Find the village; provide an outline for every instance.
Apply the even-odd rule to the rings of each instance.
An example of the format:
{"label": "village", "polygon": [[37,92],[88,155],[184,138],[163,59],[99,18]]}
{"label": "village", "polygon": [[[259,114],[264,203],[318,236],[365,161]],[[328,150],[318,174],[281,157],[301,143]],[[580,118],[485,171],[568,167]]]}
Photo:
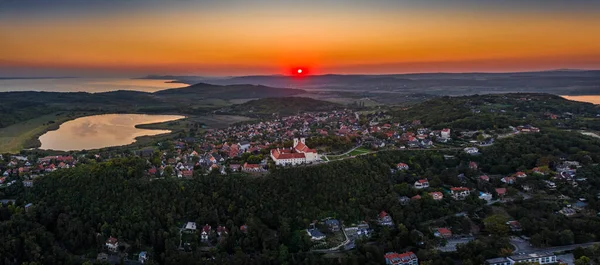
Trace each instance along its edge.
{"label": "village", "polygon": [[[455,155],[445,155],[444,159],[456,159],[456,151],[476,158],[480,153],[480,149],[494,144],[494,136],[476,131],[454,131],[450,128],[431,130],[422,126],[418,119],[405,124],[378,122],[389,118],[383,113],[375,113],[362,116],[347,110],[329,112],[309,113],[253,123],[236,124],[224,129],[208,129],[199,137],[187,137],[159,143],[153,147],[137,150],[132,154],[147,159],[151,166],[145,174],[151,178],[175,177],[189,180],[197,174],[207,174],[216,173],[222,175],[237,174],[266,175],[272,167],[304,166],[330,162],[335,155],[323,154],[309,144],[312,139],[331,136],[350,140],[353,149],[362,148],[367,151],[355,155],[387,150],[446,150]],[[584,179],[575,177],[580,162],[564,160],[553,168],[537,167],[507,175],[489,175],[481,171],[477,162],[471,161],[467,164],[469,175],[461,174],[456,177],[462,186],[452,186],[436,181],[432,185],[428,176],[422,176],[409,183],[415,196],[398,196],[399,204],[406,205],[418,200],[453,203],[450,201],[479,200],[488,205],[510,201],[520,198],[527,198],[540,189],[550,193],[555,192],[557,185],[577,187]],[[340,220],[329,218],[313,222],[306,230],[306,234],[314,243],[313,252],[331,253],[353,249],[357,240],[367,240],[382,227],[396,227],[392,218],[383,208],[379,215],[367,220]],[[101,161],[122,155],[100,153],[76,154],[36,157],[17,155],[2,157],[6,164],[1,168],[0,188],[6,188],[16,184],[29,188],[34,187],[36,178],[55,171],[75,167],[89,159]],[[180,228],[180,250],[185,251],[194,246],[201,246],[208,249],[217,245],[228,236],[229,230],[224,226],[213,227],[208,224],[199,227],[194,221],[187,221]],[[473,238],[473,232],[465,234],[454,234],[451,227],[430,227],[428,231],[416,231],[423,237],[435,241],[441,251],[456,251],[457,244],[464,244]],[[487,264],[494,265],[513,264],[518,261],[539,259],[540,264],[554,263],[557,256],[544,254],[540,251],[489,260]],[[587,205],[584,198],[571,198],[559,194],[558,198],[571,202],[558,212],[569,217],[591,214],[585,210]],[[419,264],[414,252],[401,253],[386,253],[385,258],[389,264]],[[105,243],[105,252],[114,254],[127,252],[126,244],[111,236]],[[406,174],[412,170],[409,162],[399,161],[390,167],[390,175]],[[540,129],[527,125],[510,128],[512,134],[527,133],[539,133]],[[543,180],[544,187],[532,187],[523,180],[532,177]],[[521,225],[515,220],[508,220],[505,225],[517,235]],[[148,258],[146,251],[135,254],[140,263],[144,263]],[[109,260],[115,256],[102,252],[97,259]],[[244,232],[251,228],[244,224],[238,230]],[[464,212],[455,215],[467,217]]]}

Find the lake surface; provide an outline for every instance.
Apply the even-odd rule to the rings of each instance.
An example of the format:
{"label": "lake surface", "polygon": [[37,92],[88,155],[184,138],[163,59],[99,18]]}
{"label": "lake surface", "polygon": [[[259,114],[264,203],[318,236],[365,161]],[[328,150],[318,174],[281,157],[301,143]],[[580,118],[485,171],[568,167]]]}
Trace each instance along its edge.
{"label": "lake surface", "polygon": [[35,91],[58,92],[88,92],[92,93],[105,92],[119,90],[130,90],[148,92],[153,92],[166,89],[173,88],[187,87],[188,85],[180,83],[168,83],[174,80],[135,79],[119,78],[60,78],[56,79],[0,79],[0,92],[17,91]]}
{"label": "lake surface", "polygon": [[598,95],[586,95],[582,96],[560,96],[566,99],[575,101],[586,102],[596,104],[600,104],[600,96]]}
{"label": "lake surface", "polygon": [[39,137],[41,144],[40,149],[47,149],[64,151],[97,149],[106,147],[127,145],[135,142],[135,137],[156,135],[172,132],[168,130],[161,130],[139,129],[134,127],[137,125],[155,123],[177,120],[186,117],[175,115],[155,115],[133,114],[107,114],[105,115],[97,115],[78,118],[61,124],[58,130],[50,131]]}

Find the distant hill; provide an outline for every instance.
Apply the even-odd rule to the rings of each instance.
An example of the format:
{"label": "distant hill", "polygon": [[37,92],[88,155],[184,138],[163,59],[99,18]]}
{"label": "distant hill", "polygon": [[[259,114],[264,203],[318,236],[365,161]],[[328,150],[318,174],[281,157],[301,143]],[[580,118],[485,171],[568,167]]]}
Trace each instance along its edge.
{"label": "distant hill", "polygon": [[284,97],[282,98],[265,98],[251,101],[226,108],[225,112],[240,113],[251,113],[257,115],[270,115],[274,113],[281,115],[292,115],[301,112],[310,112],[327,111],[344,108],[344,106],[336,103],[303,97]]}
{"label": "distant hill", "polygon": [[199,83],[187,87],[170,89],[158,91],[153,94],[163,97],[177,96],[178,97],[191,97],[189,96],[206,98],[227,99],[241,99],[254,98],[277,97],[287,97],[307,92],[300,89],[292,89],[278,88],[259,85],[250,85],[246,84],[232,85],[216,85],[203,83]]}

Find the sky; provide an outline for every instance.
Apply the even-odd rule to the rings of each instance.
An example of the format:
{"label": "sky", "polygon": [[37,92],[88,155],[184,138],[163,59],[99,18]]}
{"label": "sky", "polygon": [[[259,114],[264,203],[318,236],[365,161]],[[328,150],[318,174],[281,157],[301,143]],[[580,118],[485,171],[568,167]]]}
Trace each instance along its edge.
{"label": "sky", "polygon": [[302,0],[0,0],[0,76],[136,76],[148,74],[180,74],[214,76],[268,74],[286,74],[290,69],[305,68],[312,74],[338,73],[343,74],[377,74],[431,72],[501,72],[558,69],[600,69],[600,0]]}

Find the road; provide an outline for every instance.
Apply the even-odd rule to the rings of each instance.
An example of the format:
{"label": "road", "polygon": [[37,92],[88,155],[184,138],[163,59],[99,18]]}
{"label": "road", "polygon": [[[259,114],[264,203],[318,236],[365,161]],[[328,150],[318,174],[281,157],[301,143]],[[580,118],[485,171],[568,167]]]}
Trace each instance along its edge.
{"label": "road", "polygon": [[457,251],[457,246],[460,244],[465,244],[475,239],[474,237],[465,237],[463,238],[454,238],[448,239],[446,244],[447,245],[438,247],[436,248],[442,252],[453,252]]}
{"label": "road", "polygon": [[518,237],[511,237],[510,242],[515,248],[513,254],[527,254],[541,252],[557,252],[570,251],[575,249],[579,247],[586,248],[592,246],[596,244],[600,244],[600,242],[593,242],[578,244],[574,244],[570,245],[553,247],[539,248],[535,248],[530,245],[529,241],[523,239]]}

